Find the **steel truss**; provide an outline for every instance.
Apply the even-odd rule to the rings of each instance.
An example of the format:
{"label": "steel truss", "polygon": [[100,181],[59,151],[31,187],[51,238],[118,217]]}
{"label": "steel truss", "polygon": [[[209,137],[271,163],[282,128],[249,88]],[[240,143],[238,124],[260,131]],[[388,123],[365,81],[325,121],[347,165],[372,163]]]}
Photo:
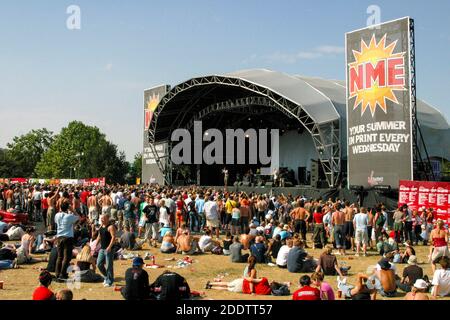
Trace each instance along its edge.
{"label": "steel truss", "polygon": [[[409,35],[410,61],[410,67],[411,105],[413,149],[413,172],[422,173],[424,177],[420,177],[413,176],[414,180],[420,179],[435,180],[434,174],[427,149],[424,141],[417,117],[416,81],[415,56],[415,41],[414,20],[409,18]],[[424,153],[424,157],[421,156],[420,143],[422,143]]]}
{"label": "steel truss", "polygon": [[[239,78],[226,77],[222,76],[208,76],[204,77],[194,78],[179,84],[172,88],[160,101],[153,115],[148,131],[150,144],[154,144],[156,140],[156,133],[158,130],[172,132],[175,128],[179,128],[185,121],[186,117],[197,104],[201,97],[207,94],[215,88],[214,85],[222,85],[243,88],[258,95],[246,98],[238,99],[233,102],[225,101],[208,106],[203,109],[210,109],[204,112],[200,111],[199,114],[206,114],[210,112],[215,108],[225,110],[233,108],[232,104],[240,104],[239,108],[242,108],[246,99],[253,100],[251,99],[265,98],[261,101],[262,105],[267,105],[281,112],[290,118],[295,118],[312,135],[318,157],[322,164],[328,185],[332,187],[336,186],[341,172],[341,161],[340,124],[339,120],[331,121],[327,123],[317,124],[303,108],[302,106],[291,101],[267,88]],[[172,123],[171,128],[157,128],[158,118],[166,105],[179,94],[193,87],[204,88],[195,95],[185,104],[182,112],[176,113],[176,117]],[[162,171],[165,177],[166,183],[171,184],[172,181],[171,172],[172,167],[170,157],[166,157],[166,165]],[[154,153],[157,163],[162,162],[158,154]],[[169,141],[169,156],[171,149],[171,145]],[[207,88],[213,84],[213,88]],[[158,165],[160,169],[163,167]]]}

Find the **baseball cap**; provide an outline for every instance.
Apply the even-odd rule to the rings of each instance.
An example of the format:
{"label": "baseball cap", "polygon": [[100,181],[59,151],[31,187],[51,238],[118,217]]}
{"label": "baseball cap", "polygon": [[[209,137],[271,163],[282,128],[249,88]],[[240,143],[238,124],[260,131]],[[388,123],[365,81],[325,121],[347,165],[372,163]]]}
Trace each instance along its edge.
{"label": "baseball cap", "polygon": [[414,284],[414,287],[418,289],[427,289],[428,285],[426,281],[422,279],[417,279]]}
{"label": "baseball cap", "polygon": [[142,258],[141,257],[137,257],[133,259],[132,265],[135,266],[140,266],[144,264],[144,262]]}

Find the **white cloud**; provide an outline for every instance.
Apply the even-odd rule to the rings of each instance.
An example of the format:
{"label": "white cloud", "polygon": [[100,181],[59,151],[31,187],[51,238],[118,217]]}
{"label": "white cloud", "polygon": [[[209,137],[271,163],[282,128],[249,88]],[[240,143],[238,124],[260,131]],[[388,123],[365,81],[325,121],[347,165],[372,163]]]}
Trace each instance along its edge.
{"label": "white cloud", "polygon": [[278,51],[270,54],[260,55],[253,54],[248,58],[243,61],[244,65],[252,61],[256,61],[260,60],[271,63],[275,62],[279,62],[287,64],[291,64],[295,63],[300,60],[310,60],[317,59],[329,56],[334,56],[339,55],[344,53],[345,49],[344,47],[328,45],[323,45],[308,51],[300,51],[292,53],[287,53]]}

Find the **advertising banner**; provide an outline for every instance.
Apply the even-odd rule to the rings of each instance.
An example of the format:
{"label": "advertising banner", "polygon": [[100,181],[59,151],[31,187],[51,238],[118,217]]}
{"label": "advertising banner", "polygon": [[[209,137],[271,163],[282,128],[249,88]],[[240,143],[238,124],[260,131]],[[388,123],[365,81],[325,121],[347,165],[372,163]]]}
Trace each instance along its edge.
{"label": "advertising banner", "polygon": [[405,18],[381,24],[373,28],[367,28],[351,32],[346,34],[347,121],[348,147],[348,185],[356,185],[370,188],[376,185],[389,185],[395,189],[399,180],[413,180],[412,134],[410,68],[410,18]]}
{"label": "advertising banner", "polygon": [[[150,183],[150,180],[155,181],[160,184],[164,184],[164,178],[163,174],[159,168],[149,143],[148,130],[156,109],[161,99],[171,88],[167,85],[163,85],[151,88],[144,91],[144,119],[142,163],[142,175],[141,184]],[[159,157],[165,156],[167,151],[164,143],[159,145],[155,146],[158,150],[157,153]]]}
{"label": "advertising banner", "polygon": [[413,211],[423,207],[428,208],[432,208],[436,219],[440,218],[450,224],[450,182],[415,181],[401,180],[399,183],[399,205],[407,204]]}

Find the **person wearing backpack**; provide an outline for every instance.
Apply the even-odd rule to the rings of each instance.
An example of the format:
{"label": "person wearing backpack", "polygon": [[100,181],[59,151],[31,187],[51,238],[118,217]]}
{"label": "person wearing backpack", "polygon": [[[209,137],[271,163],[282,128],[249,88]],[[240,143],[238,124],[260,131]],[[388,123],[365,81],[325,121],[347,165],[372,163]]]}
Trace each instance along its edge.
{"label": "person wearing backpack", "polygon": [[376,213],[374,218],[375,224],[375,231],[376,239],[379,239],[385,232],[384,227],[386,220],[386,218],[383,213],[381,207],[377,207],[376,209]]}
{"label": "person wearing backpack", "polygon": [[[154,247],[157,247],[158,234],[159,230],[159,212],[158,207],[154,204],[154,199],[151,195],[148,199],[148,205],[143,209],[145,225],[145,234],[144,238],[149,241],[149,244]],[[150,235],[151,232],[151,237]]]}

